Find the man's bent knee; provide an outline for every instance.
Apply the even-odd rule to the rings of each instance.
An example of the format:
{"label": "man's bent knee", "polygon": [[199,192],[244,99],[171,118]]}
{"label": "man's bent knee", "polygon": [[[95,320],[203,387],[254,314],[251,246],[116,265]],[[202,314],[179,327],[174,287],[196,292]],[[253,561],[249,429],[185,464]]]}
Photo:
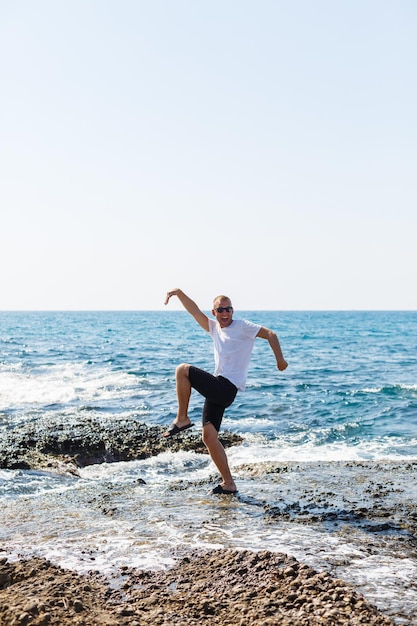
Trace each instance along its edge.
{"label": "man's bent knee", "polygon": [[188,379],[189,375],[189,371],[190,365],[186,363],[183,363],[176,367],[176,375],[179,376],[186,376]]}

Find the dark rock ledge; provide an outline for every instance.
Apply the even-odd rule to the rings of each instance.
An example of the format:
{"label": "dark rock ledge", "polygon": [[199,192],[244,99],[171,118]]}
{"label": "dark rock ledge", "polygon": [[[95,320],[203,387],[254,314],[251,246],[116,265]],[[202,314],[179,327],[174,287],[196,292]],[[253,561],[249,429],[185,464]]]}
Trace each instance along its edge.
{"label": "dark rock ledge", "polygon": [[[106,418],[95,418],[89,417],[80,421],[69,422],[55,418],[48,421],[44,419],[25,424],[0,433],[0,469],[39,469],[77,474],[77,468],[94,464],[145,459],[167,450],[175,451],[184,450],[206,453],[206,449],[201,440],[200,429],[196,426],[173,438],[166,439],[161,436],[167,428],[160,426],[149,426],[134,419]],[[243,438],[228,432],[222,432],[221,441],[225,447],[241,443]]]}

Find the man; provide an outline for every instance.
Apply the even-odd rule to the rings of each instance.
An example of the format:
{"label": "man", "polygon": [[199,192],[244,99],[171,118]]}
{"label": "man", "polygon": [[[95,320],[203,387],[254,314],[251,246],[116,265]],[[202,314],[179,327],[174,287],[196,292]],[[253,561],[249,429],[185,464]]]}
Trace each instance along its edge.
{"label": "man", "polygon": [[203,411],[202,439],[223,480],[212,492],[219,494],[237,494],[237,488],[232,476],[224,448],[218,438],[218,434],[225,408],[231,405],[235,398],[238,390],[244,391],[255,337],[259,337],[268,341],[276,359],[278,370],[283,371],[288,365],[283,356],[277,335],[272,330],[245,320],[234,320],[231,299],[224,295],[218,296],[214,299],[212,313],[216,320],[210,318],[200,310],[196,303],[178,288],[167,293],[165,306],[172,296],[177,296],[187,312],[191,314],[204,330],[210,333],[214,344],[215,368],[214,375],[186,363],[179,365],[176,370],[176,387],[178,403],[177,415],[170,429],[164,433],[163,437],[172,437],[193,425],[188,416],[188,409],[192,387],[206,398]]}

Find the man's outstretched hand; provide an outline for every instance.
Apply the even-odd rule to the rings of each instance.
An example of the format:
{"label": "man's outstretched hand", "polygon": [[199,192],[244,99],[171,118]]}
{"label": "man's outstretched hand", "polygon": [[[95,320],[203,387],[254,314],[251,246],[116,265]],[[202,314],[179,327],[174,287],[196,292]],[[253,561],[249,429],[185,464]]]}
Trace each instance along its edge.
{"label": "man's outstretched hand", "polygon": [[167,292],[164,304],[167,305],[171,297],[178,294],[179,290],[178,288]]}

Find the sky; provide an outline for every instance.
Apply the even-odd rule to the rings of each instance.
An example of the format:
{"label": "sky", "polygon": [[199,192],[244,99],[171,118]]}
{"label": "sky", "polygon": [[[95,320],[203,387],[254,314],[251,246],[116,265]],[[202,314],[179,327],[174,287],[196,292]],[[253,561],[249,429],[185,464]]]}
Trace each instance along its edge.
{"label": "sky", "polygon": [[[166,291],[180,286],[205,311],[220,292],[230,296],[236,310],[417,310],[416,270],[417,266],[417,78],[417,2],[409,0],[0,0],[0,310],[163,310]],[[177,298],[168,307],[181,308]]]}

